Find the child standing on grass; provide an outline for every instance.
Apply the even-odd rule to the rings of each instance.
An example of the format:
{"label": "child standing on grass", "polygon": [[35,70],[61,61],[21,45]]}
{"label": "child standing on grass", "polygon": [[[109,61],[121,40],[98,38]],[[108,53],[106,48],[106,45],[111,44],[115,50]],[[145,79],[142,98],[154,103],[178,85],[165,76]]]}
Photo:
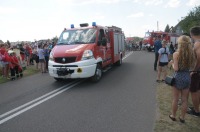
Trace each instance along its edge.
{"label": "child standing on grass", "polygon": [[[163,83],[166,77],[167,71],[167,67],[169,59],[170,51],[169,53],[169,49],[170,48],[166,47],[167,42],[168,41],[164,40],[162,42],[162,49],[161,47],[158,51],[159,56],[158,57],[158,61],[157,63],[158,67],[158,71],[157,80],[155,81],[160,82],[162,81]],[[161,77],[161,73],[163,73],[163,75],[162,79],[160,79]]]}
{"label": "child standing on grass", "polygon": [[178,38],[178,47],[177,51],[173,54],[173,60],[169,62],[173,65],[172,66],[175,72],[174,75],[175,80],[175,84],[172,86],[173,90],[172,92],[173,96],[172,105],[172,114],[169,115],[169,117],[172,121],[176,121],[176,113],[178,109],[178,104],[179,96],[181,93],[181,102],[182,100],[181,107],[181,113],[179,119],[181,123],[184,123],[185,121],[185,116],[187,109],[188,101],[189,89],[191,81],[189,69],[192,68],[194,59],[193,55],[192,46],[191,42],[190,37],[183,35]]}

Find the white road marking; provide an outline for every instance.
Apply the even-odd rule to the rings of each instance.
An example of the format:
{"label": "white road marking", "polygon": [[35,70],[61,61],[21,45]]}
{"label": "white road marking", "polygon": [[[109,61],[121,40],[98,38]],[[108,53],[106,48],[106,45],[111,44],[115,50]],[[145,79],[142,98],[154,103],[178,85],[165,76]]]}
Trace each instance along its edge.
{"label": "white road marking", "polygon": [[[43,97],[44,99],[41,98],[43,96],[39,97],[40,99],[42,99],[42,100],[38,101],[39,99],[37,98],[37,100],[35,99],[36,101],[33,100],[33,101],[31,101],[6,113],[1,115],[1,117],[5,117],[7,115],[16,111],[19,110],[20,108],[26,107],[26,108],[23,109],[1,120],[0,120],[0,125],[4,123],[7,121],[33,108],[38,105],[66,91],[66,90],[69,90],[71,88],[81,83],[81,82],[83,82],[83,80],[82,81],[79,81],[75,83],[71,83],[71,85],[70,84],[63,86],[63,87],[59,88],[59,90],[57,90],[56,91],[54,90],[54,92],[52,91],[52,92],[48,93],[48,95],[46,94],[44,95],[45,97]],[[27,106],[27,104],[31,104],[31,102],[32,102],[33,104],[27,107],[26,107]],[[36,102],[36,103],[33,103],[33,101]],[[69,87],[68,85],[70,85]],[[50,95],[49,97],[48,95]],[[37,103],[36,101],[38,101]],[[52,94],[52,93],[54,93]],[[67,87],[66,87],[67,86]],[[59,90],[60,90],[60,91]],[[50,93],[51,93],[51,94]],[[45,95],[46,95],[46,96]]]}
{"label": "white road marking", "polygon": [[132,52],[128,53],[127,56],[126,54],[122,60],[126,59],[128,57],[132,54],[134,53]]}
{"label": "white road marking", "polygon": [[[82,80],[83,81],[78,81],[72,82],[57,89],[44,95],[33,100],[16,108],[5,113],[1,115],[0,114],[0,119],[3,118],[5,119],[0,120],[0,125],[17,116],[35,107],[52,98],[62,93],[79,84],[84,81]],[[125,57],[121,60],[124,60],[132,54],[134,52],[131,52],[124,56]],[[13,113],[15,114],[12,114]]]}
{"label": "white road marking", "polygon": [[0,119],[6,116],[19,110],[27,106],[40,100],[58,91],[76,82],[72,82],[70,83],[65,85],[61,87],[46,94],[31,101],[16,108],[5,113],[1,115],[0,114]]}

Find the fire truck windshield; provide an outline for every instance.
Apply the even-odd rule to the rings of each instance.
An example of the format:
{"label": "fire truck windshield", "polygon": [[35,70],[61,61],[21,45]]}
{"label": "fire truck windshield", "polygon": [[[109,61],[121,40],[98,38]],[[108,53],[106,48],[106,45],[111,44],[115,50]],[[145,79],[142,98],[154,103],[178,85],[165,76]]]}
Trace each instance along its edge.
{"label": "fire truck windshield", "polygon": [[145,37],[150,37],[151,35],[151,33],[150,32],[146,32],[145,35]]}
{"label": "fire truck windshield", "polygon": [[97,33],[96,29],[78,29],[76,30],[65,30],[60,36],[57,44],[60,45],[67,45],[80,44],[84,44],[95,43],[96,37],[96,31]]}

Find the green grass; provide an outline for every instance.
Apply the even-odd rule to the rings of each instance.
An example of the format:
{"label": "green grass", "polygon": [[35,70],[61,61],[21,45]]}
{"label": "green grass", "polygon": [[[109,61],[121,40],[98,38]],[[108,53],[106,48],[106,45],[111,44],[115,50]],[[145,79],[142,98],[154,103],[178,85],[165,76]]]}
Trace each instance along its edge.
{"label": "green grass", "polygon": [[39,72],[40,71],[33,66],[28,66],[30,67],[27,67],[26,71],[25,69],[23,73],[25,77],[26,76],[32,75]]}
{"label": "green grass", "polygon": [[[23,77],[29,76],[35,74],[39,72],[39,70],[34,67],[36,66],[30,66],[26,67],[26,68],[23,72]],[[2,77],[2,76],[0,76],[0,85],[2,83],[8,82],[11,81],[7,79]],[[2,72],[0,68],[0,75],[3,75],[2,74]]]}
{"label": "green grass", "polygon": [[[175,122],[171,121],[168,116],[171,112],[172,94],[172,88],[169,86],[163,83],[159,83],[157,87],[157,114],[154,131],[157,132],[195,132],[200,132],[200,118],[197,118],[187,114],[185,120],[186,122],[183,124],[178,121],[180,120],[178,120]],[[178,119],[180,112],[180,105],[179,108],[177,112],[177,116],[176,118]],[[189,105],[191,105],[191,98],[189,98]],[[169,75],[171,72],[172,71],[169,71]]]}

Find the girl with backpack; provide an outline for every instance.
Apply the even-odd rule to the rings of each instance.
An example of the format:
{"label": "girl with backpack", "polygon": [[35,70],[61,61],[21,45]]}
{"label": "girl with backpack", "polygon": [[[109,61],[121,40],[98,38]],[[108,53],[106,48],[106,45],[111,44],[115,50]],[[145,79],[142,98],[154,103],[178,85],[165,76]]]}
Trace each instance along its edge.
{"label": "girl with backpack", "polygon": [[[158,52],[159,53],[158,62],[157,60],[158,69],[157,80],[155,81],[160,82],[164,82],[167,74],[167,67],[168,65],[170,52],[168,47],[165,45],[167,45],[167,41],[165,40],[163,40],[162,43],[162,48],[160,48]],[[161,73],[163,73],[163,75],[162,79],[160,79],[161,77]]]}

